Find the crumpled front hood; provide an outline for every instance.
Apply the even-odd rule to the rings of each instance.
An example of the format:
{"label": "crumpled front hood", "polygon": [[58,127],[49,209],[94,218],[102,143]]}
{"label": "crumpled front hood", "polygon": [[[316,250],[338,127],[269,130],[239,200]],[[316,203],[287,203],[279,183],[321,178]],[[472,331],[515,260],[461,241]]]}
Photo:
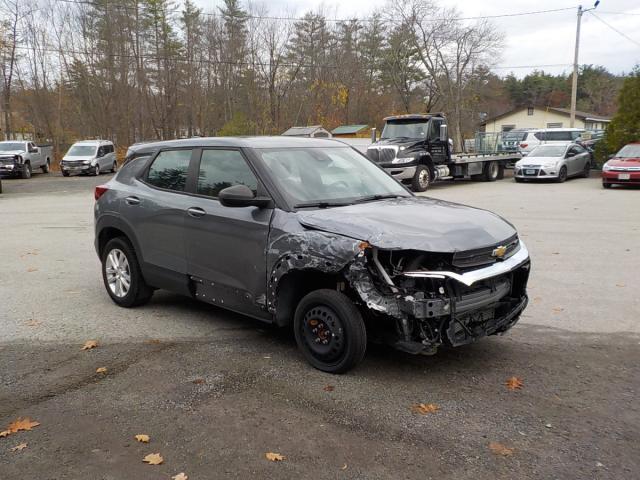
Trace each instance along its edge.
{"label": "crumpled front hood", "polygon": [[384,249],[409,249],[444,253],[476,249],[496,244],[513,236],[516,232],[512,225],[497,215],[488,211],[467,206],[424,197],[407,197],[311,211],[297,212],[298,220],[303,226],[367,241],[372,245]]}

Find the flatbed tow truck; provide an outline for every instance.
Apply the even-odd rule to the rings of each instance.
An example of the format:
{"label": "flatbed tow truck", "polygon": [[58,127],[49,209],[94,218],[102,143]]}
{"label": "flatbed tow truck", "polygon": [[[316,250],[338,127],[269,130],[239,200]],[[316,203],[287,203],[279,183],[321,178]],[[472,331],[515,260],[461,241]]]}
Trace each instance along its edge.
{"label": "flatbed tow truck", "polygon": [[[502,152],[484,149],[476,153],[453,153],[445,117],[441,112],[432,114],[414,114],[391,116],[384,118],[385,123],[380,139],[376,138],[374,129],[372,133],[372,142],[367,142],[366,154],[368,158],[382,167],[395,178],[410,185],[413,191],[422,192],[427,190],[430,184],[436,181],[469,178],[476,180],[493,181],[504,178],[504,168],[523,157],[519,152]],[[363,151],[363,141],[348,141],[345,142]]]}

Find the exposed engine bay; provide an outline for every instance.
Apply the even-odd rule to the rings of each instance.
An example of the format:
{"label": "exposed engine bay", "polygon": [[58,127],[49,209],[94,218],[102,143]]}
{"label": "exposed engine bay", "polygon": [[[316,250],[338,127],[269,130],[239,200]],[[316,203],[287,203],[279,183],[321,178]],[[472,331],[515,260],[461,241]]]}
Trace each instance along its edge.
{"label": "exposed engine bay", "polygon": [[474,342],[481,337],[503,333],[516,323],[528,300],[526,289],[530,266],[526,247],[515,237],[503,244],[467,252],[433,253],[410,250],[382,250],[371,246],[365,248],[347,272],[348,281],[371,312],[371,323],[378,331],[380,339],[403,351],[416,354],[434,354],[441,345],[458,346]]}

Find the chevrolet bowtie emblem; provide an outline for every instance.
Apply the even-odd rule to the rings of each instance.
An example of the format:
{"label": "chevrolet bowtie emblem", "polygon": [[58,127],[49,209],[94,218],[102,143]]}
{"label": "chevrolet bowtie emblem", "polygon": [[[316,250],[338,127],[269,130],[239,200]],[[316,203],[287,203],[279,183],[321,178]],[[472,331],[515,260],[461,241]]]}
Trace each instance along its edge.
{"label": "chevrolet bowtie emblem", "polygon": [[507,251],[507,247],[505,246],[499,246],[492,251],[492,256],[498,258],[503,258]]}

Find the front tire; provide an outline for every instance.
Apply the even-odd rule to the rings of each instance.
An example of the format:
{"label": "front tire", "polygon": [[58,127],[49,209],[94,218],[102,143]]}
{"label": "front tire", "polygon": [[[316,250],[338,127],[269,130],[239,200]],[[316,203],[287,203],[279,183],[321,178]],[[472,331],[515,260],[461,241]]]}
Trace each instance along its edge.
{"label": "front tire", "polygon": [[525,180],[522,178],[514,177],[515,182],[518,183],[523,183]]}
{"label": "front tire", "polygon": [[26,162],[23,166],[23,168],[21,172],[21,178],[23,179],[27,179],[31,178],[32,172],[30,162]]}
{"label": "front tire", "polygon": [[416,192],[423,192],[427,190],[430,184],[430,171],[428,167],[424,165],[417,165],[416,170],[411,182],[411,189]]}
{"label": "front tire", "polygon": [[130,243],[124,237],[118,237],[110,240],[106,245],[102,253],[102,269],[103,281],[108,294],[117,305],[127,308],[143,305],[149,301],[153,294],[153,289],[145,282],[135,253]]}
{"label": "front tire", "polygon": [[612,183],[604,183],[604,181],[602,185],[604,189],[605,188],[608,189],[612,187]]}
{"label": "front tire", "polygon": [[314,367],[322,371],[336,374],[345,372],[353,368],[362,361],[366,350],[367,338],[364,322],[360,312],[347,296],[334,290],[322,289],[307,294],[299,303],[295,313],[294,322],[294,331],[297,344],[308,362]]}
{"label": "front tire", "polygon": [[558,176],[556,180],[557,183],[564,183],[567,179],[567,168],[566,166],[562,166],[558,174]]}

